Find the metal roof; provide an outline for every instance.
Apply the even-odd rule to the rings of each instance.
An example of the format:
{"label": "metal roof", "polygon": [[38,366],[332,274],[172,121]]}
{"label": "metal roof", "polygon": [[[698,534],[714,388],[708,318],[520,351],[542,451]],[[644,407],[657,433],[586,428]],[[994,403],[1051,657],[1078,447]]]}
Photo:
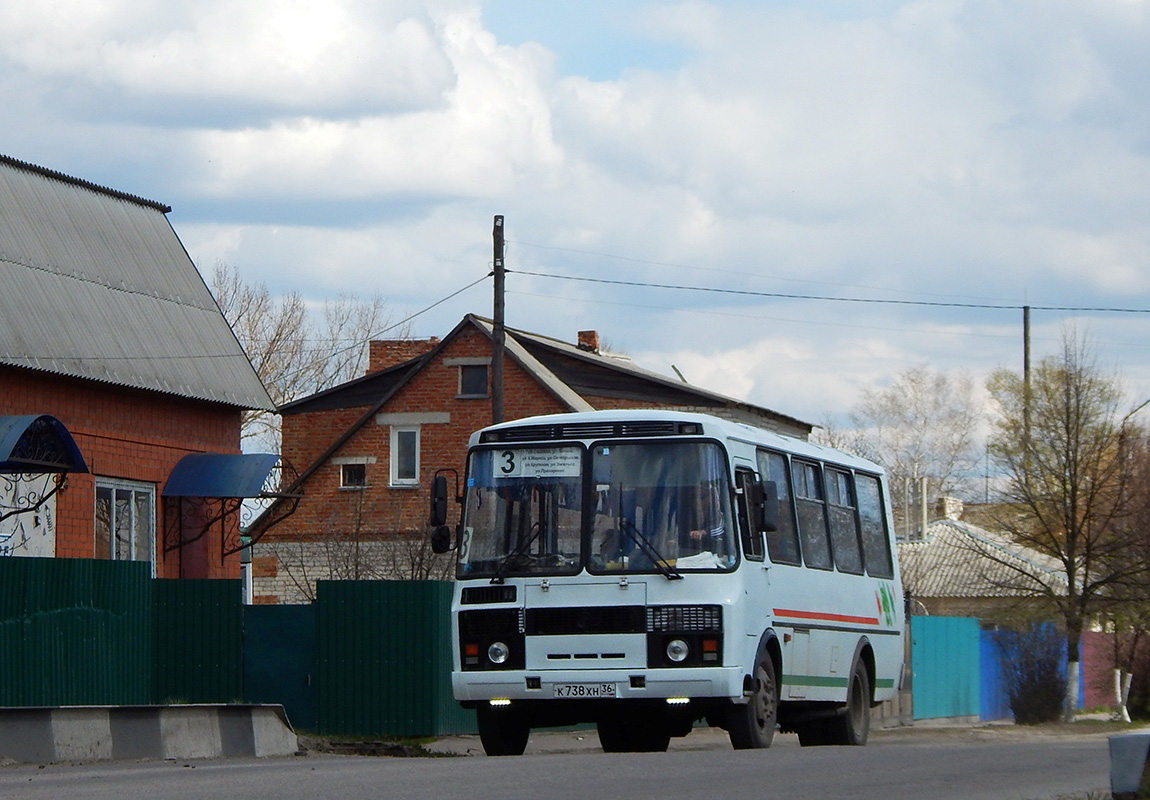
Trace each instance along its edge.
{"label": "metal roof", "polygon": [[273,410],[273,403],[167,219],[166,206],[79,180],[0,155],[0,287],[0,364],[255,409]]}
{"label": "metal roof", "polygon": [[899,562],[904,585],[915,597],[1016,597],[1033,593],[1040,582],[1057,594],[1065,594],[1066,582],[1057,562],[1050,557],[1012,541],[1007,537],[965,522],[947,519],[930,523],[922,540],[898,543]]}

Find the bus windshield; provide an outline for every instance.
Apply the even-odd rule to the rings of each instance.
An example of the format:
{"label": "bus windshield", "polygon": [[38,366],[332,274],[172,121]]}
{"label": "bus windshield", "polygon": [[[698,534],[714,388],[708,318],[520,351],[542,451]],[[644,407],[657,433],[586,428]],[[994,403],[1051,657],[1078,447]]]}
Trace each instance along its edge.
{"label": "bus windshield", "polygon": [[500,579],[506,575],[575,573],[581,569],[581,545],[583,484],[582,480],[583,448],[579,446],[520,447],[473,451],[470,456],[462,538],[460,542],[458,566],[460,577],[489,576]]}
{"label": "bus windshield", "polygon": [[[573,574],[585,568],[591,573],[655,572],[676,578],[681,570],[728,570],[737,562],[736,541],[726,455],[717,443],[696,441],[600,443],[589,449],[590,465],[586,470],[582,446],[481,448],[471,452],[459,560],[459,577],[490,577],[497,582],[508,575]],[[590,477],[590,486],[584,486],[584,474]]]}
{"label": "bus windshield", "polygon": [[588,560],[589,571],[624,571],[635,572],[728,569],[736,563],[735,538],[725,454],[717,444],[709,442],[644,442],[596,445],[591,450],[593,503],[590,513],[591,547]]}

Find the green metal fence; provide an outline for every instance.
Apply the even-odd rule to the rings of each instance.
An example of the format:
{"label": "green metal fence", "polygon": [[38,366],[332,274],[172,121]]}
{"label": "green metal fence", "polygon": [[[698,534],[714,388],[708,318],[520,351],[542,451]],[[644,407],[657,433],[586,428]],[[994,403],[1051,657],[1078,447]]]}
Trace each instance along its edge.
{"label": "green metal fence", "polygon": [[320,581],[317,585],[317,611],[320,732],[333,734],[370,735],[383,731],[400,737],[475,731],[474,713],[462,710],[452,699],[450,683],[451,660],[449,614],[452,584],[438,581]]}
{"label": "green metal fence", "polygon": [[289,719],[297,730],[318,731],[317,684],[316,605],[254,605],[244,607],[244,684],[246,701],[254,703],[273,703],[283,705]]}
{"label": "green metal fence", "polygon": [[243,670],[243,614],[241,582],[237,580],[154,580],[153,584],[154,698],[157,703],[220,703],[244,701]]}
{"label": "green metal fence", "polygon": [[144,563],[0,557],[0,706],[26,706],[138,704],[151,702],[152,632],[150,626],[151,587],[150,566]]}
{"label": "green metal fence", "polygon": [[427,581],[320,582],[318,602],[310,606],[243,607],[239,581],[152,580],[147,563],[66,559],[0,558],[0,706],[111,705],[254,702],[283,704],[296,727],[334,734],[372,736],[418,736],[475,732],[474,712],[463,711],[451,697],[450,583]]}

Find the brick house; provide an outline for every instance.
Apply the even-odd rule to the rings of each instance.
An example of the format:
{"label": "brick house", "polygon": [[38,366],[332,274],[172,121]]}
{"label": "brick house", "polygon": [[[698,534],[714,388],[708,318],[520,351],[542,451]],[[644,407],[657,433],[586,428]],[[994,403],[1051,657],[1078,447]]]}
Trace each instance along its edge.
{"label": "brick house", "polygon": [[273,403],[167,219],[169,207],[0,155],[0,361],[0,554],[65,558],[129,559],[151,562],[156,577],[239,577],[238,525],[209,511],[217,497],[205,495],[204,468],[225,493],[251,491],[236,484],[244,469],[253,466],[240,452],[241,411],[272,408]]}
{"label": "brick house", "polygon": [[[281,407],[283,456],[299,468],[303,498],[296,513],[269,531],[252,550],[255,602],[300,602],[311,598],[316,578],[423,577],[442,574],[452,565],[450,557],[432,557],[426,545],[430,479],[439,468],[462,470],[469,433],[492,422],[489,374],[493,335],[491,321],[470,314],[442,339],[371,342],[367,375]],[[796,419],[641,369],[628,359],[601,352],[595,331],[579,332],[577,345],[527,332],[508,329],[504,365],[504,413],[507,420],[539,414],[619,408],[665,408],[708,412],[806,439],[813,426]]]}

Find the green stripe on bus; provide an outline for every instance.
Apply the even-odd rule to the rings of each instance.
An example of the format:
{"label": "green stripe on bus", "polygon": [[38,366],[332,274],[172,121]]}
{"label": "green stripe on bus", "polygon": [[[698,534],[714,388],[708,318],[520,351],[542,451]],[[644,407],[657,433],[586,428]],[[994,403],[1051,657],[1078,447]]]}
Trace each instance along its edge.
{"label": "green stripe on bus", "polygon": [[[783,684],[819,687],[837,687],[842,688],[847,686],[847,678],[783,674]],[[894,679],[876,679],[875,688],[886,689],[894,687]]]}
{"label": "green stripe on bus", "polygon": [[784,684],[811,686],[820,687],[838,687],[845,688],[847,685],[847,678],[798,675],[790,675],[784,674],[783,679]]}

